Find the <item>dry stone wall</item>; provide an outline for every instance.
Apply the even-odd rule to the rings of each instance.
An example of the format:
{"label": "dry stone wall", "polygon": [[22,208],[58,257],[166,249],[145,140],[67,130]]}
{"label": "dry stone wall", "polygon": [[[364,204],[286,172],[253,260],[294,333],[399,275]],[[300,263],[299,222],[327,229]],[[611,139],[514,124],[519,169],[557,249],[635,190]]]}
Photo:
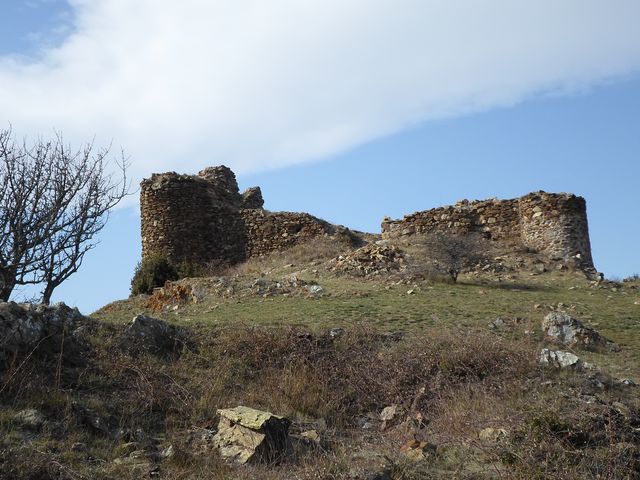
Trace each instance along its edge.
{"label": "dry stone wall", "polygon": [[577,262],[579,267],[585,269],[593,269],[586,211],[586,203],[584,199],[568,193],[553,194],[540,191],[519,198],[507,200],[462,201],[453,206],[442,207],[414,213],[399,220],[385,219],[382,224],[382,238],[395,238],[408,235],[442,233],[457,234],[480,233],[493,240],[509,245],[518,245],[530,248],[547,255],[551,259]]}
{"label": "dry stone wall", "polygon": [[472,201],[463,200],[454,206],[447,206],[419,212],[406,216],[401,220],[393,220],[386,218],[382,224],[382,232],[384,237],[394,237],[405,235],[435,233],[447,233],[461,235],[482,232],[492,239],[507,241],[517,241],[519,237],[519,212],[517,200],[500,201],[496,200]]}

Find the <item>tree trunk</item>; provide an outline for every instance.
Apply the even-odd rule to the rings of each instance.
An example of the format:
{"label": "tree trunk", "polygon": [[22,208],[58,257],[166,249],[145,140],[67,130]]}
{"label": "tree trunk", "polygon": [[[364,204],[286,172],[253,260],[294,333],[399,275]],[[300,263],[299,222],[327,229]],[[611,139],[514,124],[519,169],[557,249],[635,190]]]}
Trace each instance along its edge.
{"label": "tree trunk", "polygon": [[51,297],[55,288],[58,286],[52,283],[47,283],[45,289],[43,290],[41,302],[46,305],[50,304]]}
{"label": "tree trunk", "polygon": [[12,292],[15,286],[15,276],[6,271],[0,273],[0,300],[5,301],[9,301]]}

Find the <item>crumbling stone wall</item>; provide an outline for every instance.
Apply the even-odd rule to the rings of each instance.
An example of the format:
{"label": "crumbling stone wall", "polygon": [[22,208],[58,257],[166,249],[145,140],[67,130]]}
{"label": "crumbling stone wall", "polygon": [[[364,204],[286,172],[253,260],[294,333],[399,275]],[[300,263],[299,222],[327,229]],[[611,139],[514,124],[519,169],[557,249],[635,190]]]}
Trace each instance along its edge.
{"label": "crumbling stone wall", "polygon": [[153,254],[164,254],[175,264],[182,262],[204,265],[213,262],[238,263],[249,257],[262,255],[287,248],[316,236],[332,233],[335,228],[328,223],[306,213],[270,212],[263,209],[263,198],[259,187],[254,187],[240,194],[234,173],[226,166],[208,168],[195,175],[180,175],[174,172],[155,174],[141,182],[141,226],[143,259]]}
{"label": "crumbling stone wall", "polygon": [[246,238],[247,242],[246,247],[247,257],[266,255],[275,251],[280,251],[315,237],[333,233],[335,228],[329,223],[305,213],[279,212],[270,212],[263,209],[243,209],[241,213],[244,220]]}
{"label": "crumbling stone wall", "polygon": [[[259,187],[253,187],[240,194],[234,173],[225,166],[206,168],[197,175],[180,175],[174,172],[153,175],[141,183],[141,221],[143,258],[155,253],[165,254],[175,264],[183,261],[202,265],[212,262],[238,263],[250,257],[259,256],[282,250],[317,236],[340,233],[339,228],[306,213],[270,212],[263,209],[263,198]],[[570,260],[582,269],[593,269],[586,212],[586,204],[583,198],[567,193],[555,194],[543,192],[535,192],[516,199],[504,200],[462,201],[454,205],[414,213],[399,220],[385,219],[382,224],[382,238],[442,232],[457,234],[479,233],[508,247],[527,247],[545,254],[552,260]]]}
{"label": "crumbling stone wall", "polygon": [[392,238],[414,234],[447,233],[457,234],[480,233],[493,240],[509,245],[519,245],[530,248],[559,260],[577,260],[581,268],[593,269],[586,211],[586,203],[584,199],[568,193],[553,194],[540,191],[529,194],[517,199],[504,200],[462,201],[453,206],[442,207],[414,213],[399,220],[385,218],[382,224],[382,238]]}
{"label": "crumbling stone wall", "polygon": [[507,241],[517,241],[519,237],[519,210],[517,200],[498,201],[499,200],[472,201],[464,200],[453,206],[447,206],[419,212],[406,216],[401,220],[393,220],[386,218],[382,224],[382,232],[384,237],[394,237],[405,235],[435,233],[450,233],[460,235],[482,232],[492,239]]}

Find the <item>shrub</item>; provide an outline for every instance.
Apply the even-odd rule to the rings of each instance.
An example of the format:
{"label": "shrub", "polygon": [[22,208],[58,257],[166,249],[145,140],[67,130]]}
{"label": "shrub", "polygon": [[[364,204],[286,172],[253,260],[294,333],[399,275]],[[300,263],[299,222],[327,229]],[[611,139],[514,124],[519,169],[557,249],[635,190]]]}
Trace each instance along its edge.
{"label": "shrub", "polygon": [[155,254],[143,259],[137,266],[131,282],[131,294],[135,295],[152,293],[154,288],[162,287],[168,281],[179,280],[179,275],[177,270],[163,254]]}
{"label": "shrub", "polygon": [[177,266],[177,274],[178,278],[187,278],[207,276],[207,269],[196,263],[183,261]]}

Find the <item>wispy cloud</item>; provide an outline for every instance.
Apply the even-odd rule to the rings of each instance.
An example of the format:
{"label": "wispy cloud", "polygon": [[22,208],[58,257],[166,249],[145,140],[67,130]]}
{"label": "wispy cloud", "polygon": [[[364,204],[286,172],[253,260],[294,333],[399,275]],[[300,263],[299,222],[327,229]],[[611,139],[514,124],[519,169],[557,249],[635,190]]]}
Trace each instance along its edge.
{"label": "wispy cloud", "polygon": [[424,121],[514,104],[539,93],[570,92],[635,72],[640,68],[640,3],[636,0],[486,0],[482,1],[396,0],[135,0],[71,0],[75,15],[75,28],[59,48],[47,50],[41,59],[29,62],[11,57],[0,58],[0,122],[11,122],[18,133],[33,134],[61,130],[69,140],[77,142],[97,136],[98,143],[116,142],[132,156],[136,178],[160,170],[194,171],[208,164],[226,163],[241,173],[317,159]]}

